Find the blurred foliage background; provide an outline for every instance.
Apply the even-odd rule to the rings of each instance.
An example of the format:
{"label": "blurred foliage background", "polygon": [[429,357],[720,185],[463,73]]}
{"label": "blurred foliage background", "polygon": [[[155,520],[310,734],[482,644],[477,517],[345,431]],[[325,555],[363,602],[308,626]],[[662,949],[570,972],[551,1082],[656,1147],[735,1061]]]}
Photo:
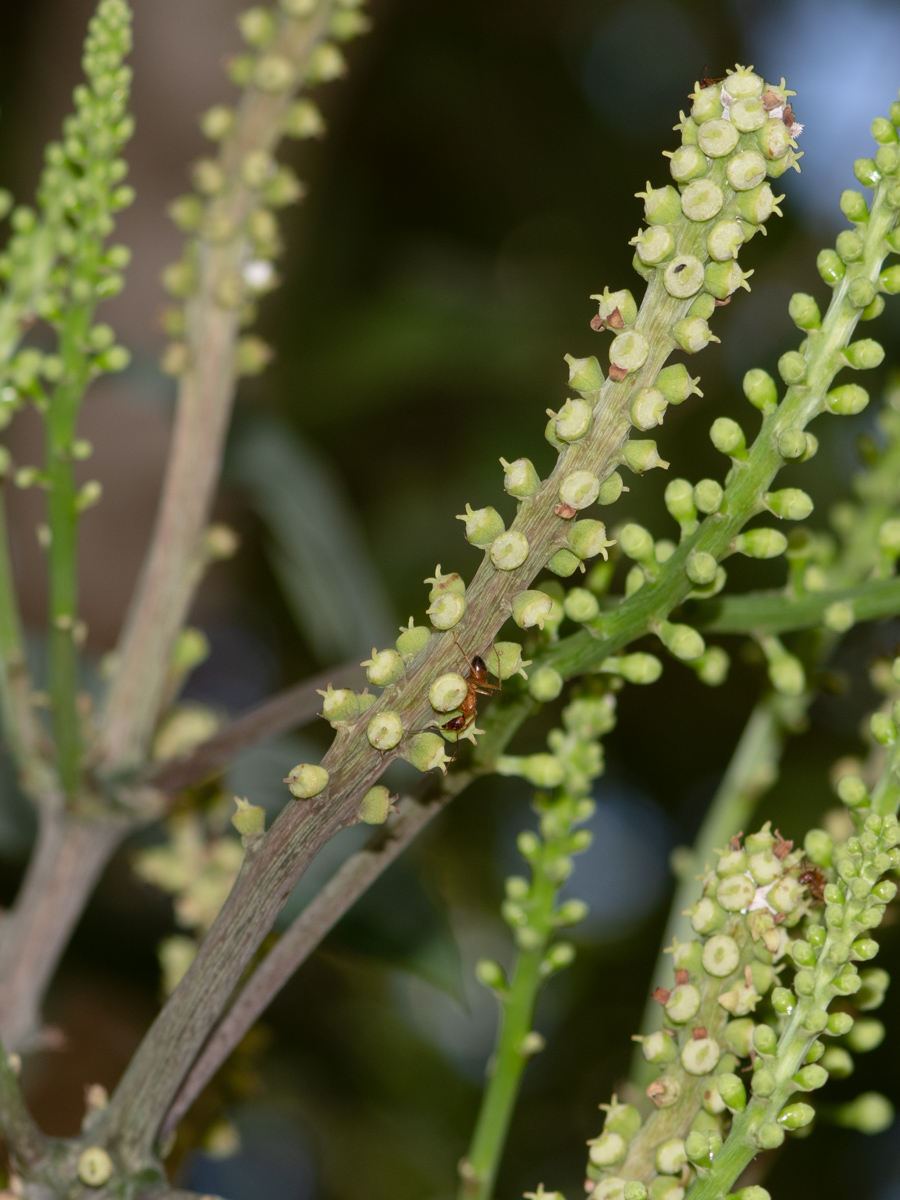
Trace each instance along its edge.
{"label": "blurred foliage background", "polygon": [[[639,284],[627,243],[641,219],[635,190],[668,177],[661,153],[695,79],[743,61],[797,89],[804,173],[784,180],[786,216],[748,249],[754,289],[717,314],[715,345],[698,362],[705,398],[670,411],[659,445],[677,475],[724,474],[706,433],[713,415],[736,416],[752,434],[757,418],[740,396],[743,371],[773,364],[798,338],[785,309],[794,289],[827,295],[814,270],[815,252],[840,229],[837,201],[857,156],[869,153],[868,122],[894,99],[900,79],[900,8],[886,0],[690,0],[429,0],[373,0],[374,32],[350,49],[350,76],[320,92],[329,134],[289,152],[311,193],[285,220],[284,286],[264,305],[259,329],[278,350],[274,366],[241,389],[217,513],[241,531],[240,555],[211,573],[192,616],[213,646],[187,694],[229,715],[312,673],[385,644],[426,603],[422,580],[438,563],[470,575],[479,560],[453,517],[466,503],[503,505],[499,455],[550,465],[542,413],[565,399],[564,353],[599,353],[589,293]],[[512,957],[498,913],[504,875],[517,868],[514,834],[532,818],[518,783],[493,780],[468,791],[352,911],[278,999],[259,1032],[197,1105],[180,1148],[182,1181],[233,1200],[414,1200],[452,1195],[495,1030],[494,1002],[471,977],[478,956]],[[669,851],[691,840],[766,674],[737,640],[729,683],[713,692],[672,661],[654,687],[625,689],[598,793],[594,849],[580,859],[570,891],[592,904],[575,966],[547,987],[536,1022],[550,1045],[528,1068],[498,1194],[513,1198],[541,1180],[575,1198],[598,1112],[626,1071],[670,892]],[[84,521],[83,605],[95,657],[111,649],[153,520],[174,390],[159,370],[160,268],[179,252],[177,235],[162,215],[203,146],[194,118],[232,93],[220,65],[238,46],[235,0],[134,0],[137,133],[130,154],[138,200],[119,230],[136,251],[126,294],[104,313],[136,355],[130,371],[97,387],[83,418],[106,498]],[[52,992],[47,1018],[65,1033],[63,1049],[36,1056],[27,1067],[28,1092],[47,1131],[71,1134],[79,1125],[86,1083],[113,1085],[159,1003],[158,940],[176,930],[169,901],[133,876],[127,846],[110,868],[78,929]],[[0,178],[26,200],[74,85],[89,0],[0,0]],[[858,723],[874,701],[866,670],[899,642],[897,622],[854,630],[831,665],[830,692],[814,705],[806,732],[791,741],[780,780],[761,808],[787,836],[799,837],[831,804],[826,772],[836,756],[859,752]],[[900,1197],[900,1131],[870,1139],[822,1127],[775,1157],[767,1185],[780,1196]],[[874,431],[870,412],[852,420],[818,422],[819,456],[783,475],[812,493],[820,528],[857,465],[856,438]],[[275,811],[286,767],[328,744],[324,724],[260,748],[239,760],[224,786]],[[40,502],[29,493],[11,498],[17,572],[36,656],[40,656],[44,582],[34,530]],[[0,901],[11,901],[28,851],[32,825],[7,769],[0,799]],[[898,993],[888,993],[888,1041],[834,1095],[878,1087],[897,1101]],[[665,537],[675,531],[662,505],[663,474],[636,481],[615,511]],[[360,838],[350,830],[325,851],[291,905],[293,912]],[[730,565],[731,588],[778,586],[784,563]],[[18,462],[38,461],[38,426],[23,415],[8,436]],[[891,303],[871,331],[900,364],[900,307]],[[238,1152],[220,1136],[191,1151],[223,1111],[241,1132]],[[522,746],[538,746],[551,713],[522,732]],[[896,926],[884,930],[885,966],[900,953]]]}

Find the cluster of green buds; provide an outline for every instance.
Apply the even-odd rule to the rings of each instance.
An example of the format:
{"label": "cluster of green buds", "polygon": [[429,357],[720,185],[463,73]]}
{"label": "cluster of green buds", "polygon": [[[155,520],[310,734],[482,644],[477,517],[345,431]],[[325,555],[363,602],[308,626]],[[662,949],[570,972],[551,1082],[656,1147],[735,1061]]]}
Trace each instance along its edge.
{"label": "cluster of green buds", "polygon": [[[370,23],[360,11],[361,0],[282,0],[274,8],[254,7],[242,12],[237,21],[248,51],[233,58],[229,65],[230,80],[246,93],[243,106],[216,105],[201,117],[202,132],[219,147],[216,155],[198,160],[193,169],[194,191],[173,201],[169,211],[174,223],[190,237],[181,261],[170,265],[163,274],[163,285],[176,300],[184,302],[206,288],[217,307],[237,314],[240,326],[253,324],[258,299],[278,285],[274,263],[282,248],[275,211],[302,199],[305,189],[289,166],[277,163],[273,151],[282,136],[304,139],[322,136],[326,125],[318,108],[309,98],[297,98],[297,92],[337,79],[345,73],[346,63],[338,44],[366,32]],[[172,339],[163,356],[163,370],[180,376],[191,364],[187,310],[181,305],[167,308],[163,325]],[[258,374],[271,359],[271,349],[259,338],[248,334],[237,342],[234,367],[238,374]],[[245,128],[251,108],[254,120]]]}
{"label": "cluster of green buds", "polygon": [[[879,948],[871,936],[898,888],[883,875],[900,867],[900,827],[894,814],[879,815],[862,781],[847,775],[839,790],[852,802],[858,833],[837,845],[825,830],[810,830],[800,851],[767,825],[745,839],[735,836],[702,881],[702,895],[690,910],[695,939],[672,946],[676,986],[653,993],[661,1008],[662,1028],[639,1039],[645,1059],[661,1071],[646,1091],[656,1110],[644,1121],[637,1107],[612,1102],[601,1134],[590,1143],[589,1188],[595,1200],[678,1200],[689,1192],[691,1200],[713,1200],[726,1194],[743,1168],[760,1150],[778,1147],[789,1132],[808,1126],[816,1113],[803,1096],[853,1071],[852,1054],[876,1047],[885,1033],[880,1022],[863,1014],[881,1004],[888,981],[885,971],[856,965],[870,962]],[[831,1113],[836,1122],[868,1132],[879,1132],[893,1118],[889,1103],[869,1093]]]}
{"label": "cluster of green buds", "polygon": [[[0,377],[2,381],[2,424],[26,397],[45,410],[48,402],[46,387],[75,382],[71,376],[121,370],[130,362],[126,348],[115,344],[115,336],[108,324],[90,325],[89,317],[98,302],[119,294],[124,284],[122,273],[131,256],[124,245],[103,246],[114,229],[114,214],[132,203],[135,191],[123,181],[129,168],[119,152],[133,133],[134,121],[127,111],[132,71],[122,61],[131,48],[131,13],[125,0],[102,0],[90,21],[82,63],[86,80],[74,90],[75,111],[64,121],[62,139],[48,143],[37,195],[37,209],[19,205],[11,210],[12,235],[0,259],[0,278],[6,283],[0,302]],[[88,319],[78,331],[77,348],[87,368],[62,346],[59,353],[45,353],[29,348],[10,358],[26,317],[40,316],[62,332],[65,315],[74,308],[82,310]],[[87,442],[70,448],[74,458],[85,458],[91,451]],[[0,209],[8,212],[11,201],[5,192],[0,197]]]}

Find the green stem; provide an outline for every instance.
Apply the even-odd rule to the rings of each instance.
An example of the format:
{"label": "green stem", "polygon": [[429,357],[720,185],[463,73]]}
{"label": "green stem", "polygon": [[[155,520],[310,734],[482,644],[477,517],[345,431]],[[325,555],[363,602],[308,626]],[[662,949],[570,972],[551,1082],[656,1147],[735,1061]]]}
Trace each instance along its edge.
{"label": "green stem", "polygon": [[[498,1039],[468,1156],[461,1170],[460,1200],[490,1200],[517,1097],[522,1074],[529,1057],[522,1047],[527,1034],[531,1031],[537,996],[543,980],[540,970],[550,933],[537,949],[519,952],[510,992],[502,1000]],[[552,913],[555,888],[544,879],[542,887],[548,913]]]}
{"label": "green stem", "polygon": [[46,463],[48,495],[50,613],[50,690],[58,770],[63,789],[70,797],[78,790],[82,750],[78,700],[78,660],[76,642],[78,586],[78,509],[72,452],[79,406],[89,379],[89,361],[84,348],[94,309],[94,304],[74,305],[65,315],[60,340],[60,350],[65,372],[64,380],[52,394],[46,418]]}

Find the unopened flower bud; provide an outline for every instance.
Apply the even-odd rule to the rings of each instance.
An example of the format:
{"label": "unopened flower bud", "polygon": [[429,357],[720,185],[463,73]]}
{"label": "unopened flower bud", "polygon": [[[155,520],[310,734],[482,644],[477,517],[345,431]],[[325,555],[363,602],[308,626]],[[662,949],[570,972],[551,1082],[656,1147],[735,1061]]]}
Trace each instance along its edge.
{"label": "unopened flower bud", "polygon": [[666,224],[671,224],[681,216],[681,202],[678,191],[670,185],[654,189],[648,185],[647,191],[636,193],[636,197],[644,199],[644,216],[649,225]]}
{"label": "unopened flower bud", "polygon": [[357,814],[357,820],[362,823],[373,825],[384,824],[390,811],[392,798],[389,789],[382,785],[376,785],[367,790],[360,802]]}
{"label": "unopened flower bud", "polygon": [[541,667],[530,675],[528,683],[528,691],[534,699],[544,703],[552,702],[560,695],[564,682],[562,677],[553,667]]}
{"label": "unopened flower bud", "polygon": [[82,1183],[93,1188],[99,1188],[109,1181],[113,1172],[113,1163],[108,1153],[100,1147],[90,1147],[82,1151],[77,1161],[77,1170],[78,1176]]}
{"label": "unopened flower bud", "polygon": [[446,747],[444,740],[439,734],[432,732],[420,732],[411,736],[404,742],[402,754],[406,761],[418,770],[423,773],[436,769],[446,772],[446,763],[451,761],[450,756],[445,753]]}
{"label": "unopened flower bud", "polygon": [[660,458],[655,440],[637,440],[629,439],[623,444],[622,455],[625,463],[634,473],[639,474],[656,467],[667,469],[669,464]]}
{"label": "unopened flower bud", "polygon": [[862,411],[867,405],[869,401],[869,395],[865,389],[855,384],[846,384],[833,389],[825,396],[825,405],[828,410],[837,415],[854,415]]}
{"label": "unopened flower bud", "polygon": [[465,537],[471,544],[479,546],[488,546],[505,531],[505,526],[502,518],[494,507],[487,507],[474,511],[468,503],[465,512],[456,518],[465,522]]}
{"label": "unopened flower bud", "polygon": [[677,1046],[671,1035],[664,1031],[658,1031],[645,1036],[635,1035],[634,1040],[640,1042],[645,1060],[653,1064],[660,1064],[672,1062],[677,1056]]}
{"label": "unopened flower bud", "polygon": [[355,692],[350,689],[335,689],[329,684],[325,691],[318,692],[323,698],[323,705],[322,716],[337,729],[342,725],[356,720],[360,713],[359,698]]}
{"label": "unopened flower bud", "polygon": [[787,538],[780,532],[772,529],[762,528],[757,528],[738,535],[733,539],[732,546],[734,552],[741,553],[753,558],[764,559],[776,557],[784,553],[787,548]]}
{"label": "unopened flower bud", "polygon": [[527,678],[524,668],[528,663],[522,660],[522,648],[518,643],[503,641],[497,641],[484,657],[485,664],[489,672],[498,679],[505,680],[518,673]]}
{"label": "unopened flower bud", "polygon": [[666,398],[658,388],[643,388],[638,391],[631,404],[631,415],[632,423],[638,430],[645,431],[661,424],[664,416],[667,405]]}
{"label": "unopened flower bud", "polygon": [[600,487],[598,494],[597,502],[602,505],[610,505],[616,502],[625,489],[621,475],[615,470],[604,480]]}
{"label": "unopened flower bud", "polygon": [[376,749],[383,751],[387,751],[397,746],[403,737],[403,725],[400,717],[396,712],[386,711],[378,713],[372,717],[367,726],[367,737],[371,745]]}
{"label": "unopened flower bud", "polygon": [[540,486],[540,478],[530,460],[526,458],[521,458],[509,463],[501,457],[500,461],[504,469],[504,488],[507,493],[518,498],[528,497],[536,492]]}
{"label": "unopened flower bud", "polygon": [[697,658],[704,652],[705,644],[700,634],[689,626],[662,621],[657,631],[658,635],[668,651],[676,658],[682,661],[689,662]]}
{"label": "unopened flower bud", "polygon": [[602,522],[591,519],[584,519],[574,523],[570,528],[567,540],[569,549],[581,560],[592,558],[601,553],[603,558],[607,558],[607,548],[616,543],[606,539],[606,527]]}
{"label": "unopened flower bud", "polygon": [[893,1105],[887,1098],[877,1092],[866,1092],[846,1104],[839,1106],[832,1116],[838,1125],[868,1134],[876,1134],[884,1131],[893,1123],[894,1115]]}
{"label": "unopened flower bud", "polygon": [[498,992],[505,992],[508,986],[504,970],[496,961],[482,957],[476,964],[475,971],[476,978],[482,985]]}
{"label": "unopened flower bud", "polygon": [[298,799],[309,799],[321,793],[327,786],[329,779],[329,772],[320,766],[312,764],[299,764],[290,771],[286,780],[291,794]]}
{"label": "unopened flower bud", "polygon": [[443,631],[452,628],[460,621],[466,610],[467,604],[465,596],[457,592],[448,592],[437,595],[426,610],[426,614],[430,617],[432,625],[436,628]]}
{"label": "unopened flower bud", "polygon": [[265,832],[265,809],[259,806],[251,805],[248,800],[234,797],[237,810],[231,817],[231,823],[240,835],[247,838],[259,836]]}
{"label": "unopened flower bud", "polygon": [[739,1076],[731,1073],[724,1073],[716,1076],[716,1086],[720,1095],[726,1106],[733,1113],[741,1112],[746,1108],[747,1098],[745,1086]]}
{"label": "unopened flower bud", "polygon": [[569,366],[568,386],[583,394],[592,394],[600,390],[604,381],[603,373],[596,358],[592,356],[580,359],[579,360],[568,354],[564,356]]}
{"label": "unopened flower bud", "polygon": [[528,541],[524,534],[515,530],[510,530],[496,538],[492,543],[490,551],[490,557],[493,564],[498,570],[514,570],[521,566],[528,557],[529,549]]}
{"label": "unopened flower bud", "polygon": [[319,109],[313,102],[307,99],[301,99],[294,102],[288,109],[282,121],[282,130],[287,136],[303,139],[314,137],[319,137],[325,132],[325,122]]}
{"label": "unopened flower bud", "polygon": [[880,366],[884,358],[884,349],[879,343],[871,339],[860,339],[844,349],[843,356],[849,366],[855,369],[872,369]]}
{"label": "unopened flower bud", "polygon": [[672,329],[672,335],[681,349],[688,353],[697,353],[711,342],[717,342],[721,340],[712,334],[705,319],[695,315],[676,322]]}
{"label": "unopened flower bud", "polygon": [[515,622],[520,628],[527,629],[536,626],[543,630],[545,621],[549,616],[553,607],[553,601],[546,593],[536,590],[527,590],[518,594],[513,602],[512,614]]}
{"label": "unopened flower bud", "polygon": [[871,715],[869,724],[872,737],[881,744],[887,746],[893,745],[897,739],[897,726],[889,713],[877,712]]}
{"label": "unopened flower bud", "polygon": [[718,565],[714,557],[709,553],[702,551],[693,551],[688,558],[685,569],[689,579],[694,583],[701,586],[711,583],[716,577]]}

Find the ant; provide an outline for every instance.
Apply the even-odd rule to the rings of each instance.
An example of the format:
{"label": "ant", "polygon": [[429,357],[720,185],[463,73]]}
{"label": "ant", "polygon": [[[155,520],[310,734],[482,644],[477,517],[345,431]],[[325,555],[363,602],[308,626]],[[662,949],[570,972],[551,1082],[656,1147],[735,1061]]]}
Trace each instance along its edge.
{"label": "ant", "polygon": [[799,883],[807,888],[814,907],[822,906],[825,902],[824,893],[827,882],[826,878],[810,860],[804,858],[803,868],[798,878]]}
{"label": "ant", "polygon": [[[454,641],[469,666],[469,673],[467,679],[467,692],[460,705],[460,713],[440,726],[441,730],[455,733],[457,746],[461,736],[474,723],[477,713],[477,695],[488,696],[501,689],[503,683],[493,684],[488,681],[486,665],[481,657],[477,656],[469,660],[454,634]],[[498,673],[501,668],[498,661]]]}

